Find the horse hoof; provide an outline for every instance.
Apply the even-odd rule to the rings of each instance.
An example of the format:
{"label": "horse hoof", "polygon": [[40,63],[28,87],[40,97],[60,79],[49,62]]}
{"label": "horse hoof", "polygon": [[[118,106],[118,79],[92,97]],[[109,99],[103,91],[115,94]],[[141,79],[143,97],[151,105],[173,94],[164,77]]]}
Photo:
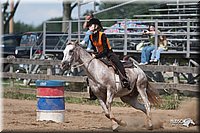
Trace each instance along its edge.
{"label": "horse hoof", "polygon": [[116,123],[112,125],[112,130],[115,131],[119,131],[116,129],[120,126]]}
{"label": "horse hoof", "polygon": [[127,124],[125,121],[121,120],[119,124],[119,125],[124,127],[128,125]]}
{"label": "horse hoof", "polygon": [[148,126],[147,129],[149,130],[153,130],[153,124],[152,126]]}

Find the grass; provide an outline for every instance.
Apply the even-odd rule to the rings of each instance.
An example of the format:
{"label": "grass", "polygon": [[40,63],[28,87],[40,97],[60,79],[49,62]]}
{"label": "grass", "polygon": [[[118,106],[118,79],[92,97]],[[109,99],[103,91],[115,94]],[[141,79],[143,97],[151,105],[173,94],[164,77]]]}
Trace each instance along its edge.
{"label": "grass", "polygon": [[185,98],[186,100],[186,97],[179,95],[177,100],[175,97],[175,95],[171,94],[173,95],[161,95],[162,100],[162,104],[161,105],[160,104],[158,108],[162,109],[166,109],[170,110],[173,109],[177,109],[179,106],[182,100],[183,101]]}
{"label": "grass", "polygon": [[37,100],[36,95],[32,94],[24,94],[17,92],[4,92],[3,97],[6,98],[16,99],[25,100],[36,100],[36,98]]}
{"label": "grass", "polygon": [[[185,99],[186,99],[186,97],[180,96],[179,97],[177,100],[175,100],[174,95],[163,95],[161,96],[162,100],[162,104],[156,106],[152,105],[153,108],[156,108],[166,110],[171,110],[176,109],[178,108],[181,101]],[[3,97],[6,98],[16,99],[25,100],[37,100],[37,99],[35,94],[24,94],[19,92],[15,92],[7,91],[6,93],[5,91]],[[70,97],[65,97],[65,102],[68,103],[80,104],[95,105],[100,105],[98,101],[99,100],[93,100],[91,101],[84,98]],[[113,101],[112,106],[117,107],[129,107],[131,106],[127,104],[120,101]]]}
{"label": "grass", "polygon": [[[11,89],[10,90],[9,80],[3,80],[3,83],[7,83],[2,85],[5,91],[4,90],[3,96],[4,98],[8,98],[24,100],[37,100],[36,95],[37,94],[28,94],[20,93],[17,88],[24,88],[23,84],[22,86],[22,81],[18,81],[17,84],[15,80],[15,86]],[[185,96],[181,95],[178,96],[178,99],[175,99],[175,97],[172,93],[172,95],[161,95],[162,103],[159,105],[155,105],[157,106],[152,105],[153,108],[166,109],[177,109],[179,106],[180,102],[186,98]],[[99,105],[99,104],[98,100],[93,101],[93,100],[91,101],[84,98],[70,97],[65,97],[65,102],[68,103],[82,104],[95,105]],[[129,107],[131,106],[127,104],[120,101],[113,101],[112,106],[119,107]],[[83,89],[84,84],[78,84],[78,87],[73,84],[69,84],[72,86],[70,88],[69,86],[65,87],[65,89],[74,88],[79,88],[79,92],[81,90],[85,90]],[[27,87],[33,89],[37,88],[33,85],[34,86],[29,86]]]}
{"label": "grass", "polygon": [[[25,100],[37,100],[37,98],[35,94],[25,94],[18,92],[13,92],[7,91],[9,92],[4,92],[4,93],[3,97],[6,98],[16,99]],[[69,97],[65,97],[65,102],[68,103],[82,104],[95,105],[100,105],[98,101],[98,100],[93,101],[85,99],[85,98]],[[125,104],[126,103],[118,102],[114,101],[113,104],[113,106],[121,107],[125,106],[129,106]]]}

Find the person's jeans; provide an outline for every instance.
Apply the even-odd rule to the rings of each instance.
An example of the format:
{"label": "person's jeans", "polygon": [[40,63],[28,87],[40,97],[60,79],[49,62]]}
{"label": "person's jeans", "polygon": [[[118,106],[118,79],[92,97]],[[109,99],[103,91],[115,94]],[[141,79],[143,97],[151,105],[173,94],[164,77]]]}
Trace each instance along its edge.
{"label": "person's jeans", "polygon": [[152,51],[151,60],[156,60],[154,59],[159,60],[160,58],[160,54],[163,50],[164,52],[164,49],[160,47],[159,46],[157,50],[155,49]]}
{"label": "person's jeans", "polygon": [[149,45],[144,47],[143,48],[141,54],[141,63],[146,63],[147,62],[148,63],[150,59],[151,52],[155,49],[155,45]]}
{"label": "person's jeans", "polygon": [[85,34],[85,36],[83,40],[84,40],[87,45],[87,50],[90,50],[92,47],[89,37],[92,33],[89,29]]}

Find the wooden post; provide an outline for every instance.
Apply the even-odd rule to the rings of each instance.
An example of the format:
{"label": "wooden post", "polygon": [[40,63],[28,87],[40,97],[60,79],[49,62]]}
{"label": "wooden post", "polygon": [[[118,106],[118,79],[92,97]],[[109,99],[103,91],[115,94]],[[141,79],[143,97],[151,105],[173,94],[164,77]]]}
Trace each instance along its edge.
{"label": "wooden post", "polygon": [[[10,78],[10,87],[14,87],[14,79],[12,78]],[[10,64],[10,73],[13,73],[14,69],[13,68],[13,64]]]}
{"label": "wooden post", "polygon": [[[179,84],[179,73],[177,72],[173,72],[173,78],[174,84]],[[174,90],[174,98],[176,103],[179,98],[178,97],[178,90]],[[177,63],[174,63],[173,66],[177,66]]]}
{"label": "wooden post", "polygon": [[50,65],[48,65],[47,68],[47,75],[52,75],[52,70]]}

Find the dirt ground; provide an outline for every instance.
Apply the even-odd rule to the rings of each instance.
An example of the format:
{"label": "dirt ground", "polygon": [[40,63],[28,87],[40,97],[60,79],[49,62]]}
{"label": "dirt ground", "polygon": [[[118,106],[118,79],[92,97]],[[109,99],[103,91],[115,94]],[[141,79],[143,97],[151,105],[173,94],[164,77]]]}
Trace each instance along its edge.
{"label": "dirt ground", "polygon": [[[46,132],[63,132],[61,131],[68,132],[77,131],[86,132],[90,131],[95,132],[104,132],[111,131],[111,122],[104,115],[100,106],[91,105],[87,105],[73,104],[65,103],[66,110],[65,113],[65,121],[62,123],[57,123],[50,121],[36,121],[36,113],[37,101],[25,100],[7,99],[3,99],[4,110],[3,113],[3,131],[10,131],[31,132],[35,131]],[[112,109],[116,117],[122,119],[127,122],[127,127],[121,127],[117,130],[120,132],[139,132],[137,131],[145,132],[149,131],[150,132],[164,132],[168,131],[179,132],[199,132],[198,99],[192,98],[191,100],[185,101],[181,104],[181,107],[177,110],[164,110],[152,109],[152,117],[154,129],[150,131],[145,128],[145,114],[140,111],[134,109],[130,107],[113,107]],[[174,125],[170,124],[170,120],[179,119],[184,119],[187,118],[192,118],[197,125],[188,127],[185,127],[180,124]]]}

